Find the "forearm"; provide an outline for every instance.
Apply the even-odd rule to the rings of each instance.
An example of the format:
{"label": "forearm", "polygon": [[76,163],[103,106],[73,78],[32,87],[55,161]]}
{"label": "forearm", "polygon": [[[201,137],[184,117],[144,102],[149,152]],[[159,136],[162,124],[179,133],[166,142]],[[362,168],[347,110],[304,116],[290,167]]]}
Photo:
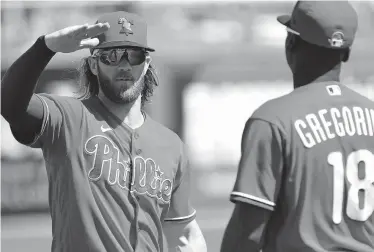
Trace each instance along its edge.
{"label": "forearm", "polygon": [[[205,252],[207,251],[207,247],[205,239],[200,229],[201,228],[195,228],[192,232],[184,236],[180,237],[180,243],[177,247],[177,251],[180,252]],[[172,252],[173,250],[168,249]]]}
{"label": "forearm", "polygon": [[270,218],[272,212],[268,210],[255,206],[250,205],[245,203],[237,202],[235,208],[227,226],[224,235],[221,246],[221,252],[259,252],[263,247],[265,236],[266,230],[266,226]]}
{"label": "forearm", "polygon": [[206,252],[207,248],[205,240],[200,228],[195,220],[191,221],[193,222],[187,223],[183,223],[165,222],[163,225],[164,233],[167,239],[168,243],[168,247],[170,252]]}
{"label": "forearm", "polygon": [[44,36],[42,36],[19,58],[9,67],[2,80],[1,85],[1,115],[11,124],[18,121],[26,112],[39,78],[44,69],[55,54],[55,53],[48,49],[44,40]]}
{"label": "forearm", "polygon": [[254,237],[250,238],[246,233],[247,232],[242,232],[239,230],[237,230],[237,225],[235,225],[230,221],[226,229],[223,237],[220,251],[223,252],[257,252],[261,251],[261,247],[259,239],[257,239]]}
{"label": "forearm", "polygon": [[[200,234],[189,240],[190,248],[191,250],[188,251],[201,252],[207,252],[207,247],[205,239],[202,234]],[[184,251],[182,250],[181,250],[182,252]]]}

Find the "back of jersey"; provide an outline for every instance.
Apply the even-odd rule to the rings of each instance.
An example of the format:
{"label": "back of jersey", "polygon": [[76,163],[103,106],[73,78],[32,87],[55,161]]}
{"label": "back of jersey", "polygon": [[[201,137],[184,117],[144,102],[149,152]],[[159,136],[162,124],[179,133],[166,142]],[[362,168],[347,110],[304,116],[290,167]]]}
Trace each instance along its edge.
{"label": "back of jersey", "polygon": [[374,102],[362,96],[345,86],[337,83],[329,83],[317,83],[296,89],[290,94],[278,100],[278,107],[288,110],[277,117],[278,124],[283,126],[287,136],[284,147],[285,163],[283,183],[269,231],[275,233],[268,251],[343,251],[374,252]]}

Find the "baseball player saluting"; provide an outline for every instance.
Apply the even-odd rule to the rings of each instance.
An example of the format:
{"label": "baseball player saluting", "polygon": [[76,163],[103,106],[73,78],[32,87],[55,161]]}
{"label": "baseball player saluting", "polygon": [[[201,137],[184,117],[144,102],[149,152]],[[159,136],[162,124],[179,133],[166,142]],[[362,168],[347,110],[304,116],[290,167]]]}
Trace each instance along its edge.
{"label": "baseball player saluting", "polygon": [[270,101],[258,108],[246,123],[242,139],[242,153],[235,185],[230,198],[235,204],[235,209],[226,230],[221,248],[223,252],[231,251],[296,252],[330,252],[337,251],[374,252],[374,103],[339,82],[341,63],[347,61],[357,28],[357,13],[347,1],[298,1],[291,16],[281,16],[277,19],[287,27],[286,52],[287,61],[293,74],[294,91],[282,97]]}
{"label": "baseball player saluting", "polygon": [[[152,120],[142,109],[157,83],[149,52],[155,51],[147,45],[147,25],[138,15],[125,12],[115,12],[102,15],[95,24],[71,26],[41,37],[9,68],[2,81],[1,99],[2,115],[9,123],[16,139],[23,144],[43,150],[49,182],[49,203],[52,220],[52,251],[81,252],[85,251],[138,252],[173,251],[206,251],[205,241],[198,225],[194,219],[196,211],[189,204],[189,169],[186,151],[179,137],[165,127]],[[83,60],[81,84],[84,91],[83,99],[43,94],[34,94],[35,86],[40,75],[48,63],[57,52],[68,53],[90,47],[91,56]]]}

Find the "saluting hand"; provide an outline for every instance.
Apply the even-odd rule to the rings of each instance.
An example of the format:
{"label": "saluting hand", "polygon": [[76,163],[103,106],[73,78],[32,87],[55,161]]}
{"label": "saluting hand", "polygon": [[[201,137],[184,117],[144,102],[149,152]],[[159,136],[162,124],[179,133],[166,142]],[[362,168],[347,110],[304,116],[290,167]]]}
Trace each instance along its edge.
{"label": "saluting hand", "polygon": [[45,36],[45,43],[49,49],[55,52],[70,53],[82,49],[87,48],[91,48],[99,44],[99,40],[96,38],[90,38],[96,36],[107,31],[110,27],[108,23],[96,23],[98,24],[90,25],[86,24],[84,25],[80,25],[70,26],[54,32],[49,34]]}

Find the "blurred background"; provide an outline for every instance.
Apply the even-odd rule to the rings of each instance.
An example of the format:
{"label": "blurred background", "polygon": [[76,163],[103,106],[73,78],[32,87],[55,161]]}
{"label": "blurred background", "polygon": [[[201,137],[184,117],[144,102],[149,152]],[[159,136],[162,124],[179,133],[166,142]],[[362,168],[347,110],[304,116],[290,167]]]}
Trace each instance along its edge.
{"label": "blurred background", "polygon": [[[244,123],[256,108],[266,101],[290,92],[292,88],[292,80],[284,56],[285,28],[276,22],[277,15],[290,13],[295,2],[268,1],[248,2],[172,2],[86,1],[82,2],[54,1],[1,1],[1,71],[2,77],[8,67],[42,35],[74,24],[94,23],[99,15],[105,12],[124,10],[141,14],[148,23],[149,45],[157,50],[152,55],[159,75],[160,83],[147,110],[152,117],[179,134],[189,148],[193,172],[191,198],[198,212],[197,219],[207,239],[209,252],[219,251],[222,236],[233,207],[228,198],[234,182],[240,153],[240,142]],[[2,251],[50,251],[51,241],[51,223],[48,211],[47,178],[41,152],[21,145],[15,141],[5,120],[1,116],[1,235]],[[350,61],[343,66],[342,81],[364,95],[374,100],[374,74],[373,67],[374,51],[372,45],[374,38],[374,2],[353,1],[359,16],[359,28]],[[36,91],[71,96],[76,92],[77,69],[81,58],[89,54],[88,49],[69,54],[57,54],[49,64],[40,79]]]}

